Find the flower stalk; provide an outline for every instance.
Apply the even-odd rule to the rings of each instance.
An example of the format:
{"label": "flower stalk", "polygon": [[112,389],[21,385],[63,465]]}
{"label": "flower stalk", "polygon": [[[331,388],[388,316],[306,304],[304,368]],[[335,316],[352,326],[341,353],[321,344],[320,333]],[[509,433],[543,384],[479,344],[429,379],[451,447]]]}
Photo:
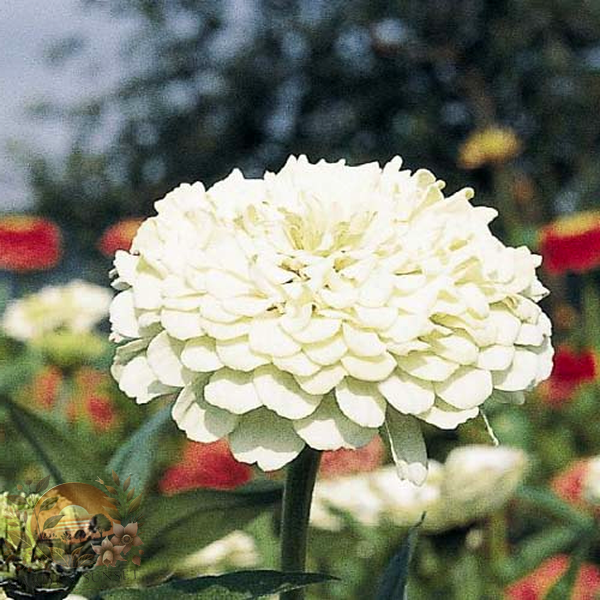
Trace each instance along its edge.
{"label": "flower stalk", "polygon": [[[312,496],[321,456],[321,452],[307,446],[288,467],[283,500],[283,509],[281,525],[281,569],[285,572],[304,572],[306,563],[307,537]],[[281,594],[281,600],[304,600],[304,591],[300,589],[287,592]]]}

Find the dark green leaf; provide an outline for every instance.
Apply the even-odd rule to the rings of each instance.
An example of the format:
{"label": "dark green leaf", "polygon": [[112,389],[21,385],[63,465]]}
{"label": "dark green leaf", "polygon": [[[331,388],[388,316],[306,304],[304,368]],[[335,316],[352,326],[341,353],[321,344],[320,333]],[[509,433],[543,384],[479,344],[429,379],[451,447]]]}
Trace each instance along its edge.
{"label": "dark green leaf", "polygon": [[7,497],[8,501],[19,506],[23,506],[26,502],[26,498],[17,494],[12,494]]}
{"label": "dark green leaf", "polygon": [[52,424],[27,410],[23,407],[7,401],[10,418],[23,437],[31,446],[52,477],[57,482],[64,482],[86,480],[93,480],[97,472],[103,470],[102,466],[96,463],[91,456],[82,453],[81,446],[74,437],[67,437]]}
{"label": "dark green leaf", "polygon": [[46,490],[50,480],[50,476],[49,475],[38,481],[35,487],[35,492],[37,493],[41,493]]}
{"label": "dark green leaf", "polygon": [[116,451],[109,464],[109,469],[117,472],[131,474],[131,482],[142,492],[150,480],[154,463],[155,452],[158,438],[166,424],[172,422],[171,415],[171,407],[167,406],[156,413],[150,420],[137,430],[131,438]]}
{"label": "dark green leaf", "polygon": [[173,580],[160,585],[143,589],[122,589],[103,592],[96,596],[96,600],[155,600],[189,598],[200,600],[252,600],[301,588],[311,585],[334,580],[331,576],[315,573],[284,573],[275,571],[259,570],[257,571],[241,571],[218,576],[208,576],[185,580]]}
{"label": "dark green leaf", "polygon": [[56,515],[49,517],[44,523],[43,530],[50,529],[56,526],[60,521],[63,517],[65,515]]}
{"label": "dark green leaf", "polygon": [[406,596],[406,587],[408,579],[408,571],[413,551],[416,544],[418,530],[418,526],[411,529],[398,552],[391,560],[385,570],[381,579],[377,593],[376,600],[405,600]]}

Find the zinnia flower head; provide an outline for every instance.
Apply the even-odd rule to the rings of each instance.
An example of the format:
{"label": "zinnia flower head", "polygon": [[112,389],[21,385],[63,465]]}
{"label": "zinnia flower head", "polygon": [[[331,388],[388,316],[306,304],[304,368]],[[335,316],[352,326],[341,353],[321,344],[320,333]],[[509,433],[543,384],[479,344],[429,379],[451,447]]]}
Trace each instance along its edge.
{"label": "zinnia flower head", "polygon": [[169,495],[200,488],[208,488],[228,490],[236,488],[250,481],[252,477],[252,468],[235,460],[225,440],[220,440],[209,444],[188,441],[185,447],[180,460],[166,470],[158,485],[161,492]]}
{"label": "zinnia flower head", "polygon": [[507,162],[518,155],[521,150],[521,144],[518,137],[511,129],[498,127],[488,127],[488,128],[476,131],[470,135],[468,139],[462,145],[459,152],[459,165],[465,169],[476,169],[488,164],[495,164]]}
{"label": "zinnia flower head", "polygon": [[586,502],[595,507],[600,507],[600,456],[596,456],[588,461],[587,468],[583,480],[583,496]]}
{"label": "zinnia flower head", "polygon": [[544,259],[545,268],[551,273],[580,272],[587,272],[600,267],[600,211],[586,211],[560,217],[542,229],[540,233],[540,251]]}
{"label": "zinnia flower head", "polygon": [[83,334],[91,331],[94,326],[108,315],[112,294],[108,289],[79,280],[74,280],[64,286],[46,286],[38,292],[12,302],[8,306],[3,318],[3,329],[8,336],[23,341],[29,341],[52,333],[72,333]]}
{"label": "zinnia flower head", "polygon": [[112,258],[118,250],[124,250],[129,251],[131,246],[132,241],[143,220],[141,219],[130,218],[118,222],[105,230],[98,243],[99,250],[106,256]]}
{"label": "zinnia flower head", "polygon": [[540,387],[540,394],[547,404],[559,406],[569,400],[581,385],[594,381],[597,376],[597,358],[595,352],[590,349],[584,349],[577,351],[568,346],[564,345],[557,348],[554,358],[554,365],[550,377]]}
{"label": "zinnia flower head", "polygon": [[18,272],[24,272],[51,269],[59,262],[62,253],[61,246],[61,236],[59,228],[52,222],[42,218],[26,215],[11,215],[7,216],[0,216],[0,269]]}
{"label": "zinnia flower head", "polygon": [[365,446],[381,429],[389,436],[400,475],[422,482],[426,475],[426,452],[419,425],[421,420],[448,430],[477,415],[481,404],[494,393],[506,400],[521,402],[523,393],[548,376],[551,368],[550,322],[536,304],[547,292],[534,273],[541,260],[524,248],[506,248],[487,227],[496,214],[493,209],[471,206],[472,189],[465,189],[445,198],[442,184],[429,171],[400,171],[401,159],[395,158],[382,169],[375,163],[350,168],[344,162],[311,164],[302,157],[290,158],[279,174],[267,173],[263,179],[246,180],[238,170],[206,191],[201,183],[180,186],[155,205],[158,215],[143,222],[133,243],[131,253],[117,252],[114,286],[121,291],[111,305],[112,338],[119,343],[112,371],[122,391],[142,404],[165,394],[178,395],[171,412],[179,427],[194,441],[211,442],[227,436],[235,458],[267,470],[277,470],[295,458],[306,444],[321,451]]}

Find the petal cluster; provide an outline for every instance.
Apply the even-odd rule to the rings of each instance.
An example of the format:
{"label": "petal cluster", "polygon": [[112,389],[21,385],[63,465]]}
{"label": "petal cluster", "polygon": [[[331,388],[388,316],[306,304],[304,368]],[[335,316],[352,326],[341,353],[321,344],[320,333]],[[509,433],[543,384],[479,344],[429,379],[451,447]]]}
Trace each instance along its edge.
{"label": "petal cluster", "polygon": [[280,172],[252,180],[237,171],[207,190],[199,183],[180,186],[155,204],[157,215],[141,224],[130,251],[115,254],[114,286],[120,291],[111,305],[112,337],[119,345],[112,370],[122,391],[142,404],[165,394],[175,394],[172,417],[191,440],[208,443],[227,436],[235,458],[267,470],[278,469],[296,457],[305,445],[322,450],[362,447],[381,429],[389,435],[400,475],[422,482],[426,474],[426,452],[418,424],[423,421],[448,430],[477,415],[481,404],[494,393],[503,399],[521,401],[523,392],[548,376],[551,368],[550,323],[537,304],[546,292],[534,274],[540,260],[525,248],[506,248],[488,229],[496,211],[471,205],[472,190],[467,188],[447,197],[442,192],[444,184],[426,170],[404,171],[397,157],[382,168],[375,163],[350,168],[343,162],[310,164],[305,157],[291,158]]}

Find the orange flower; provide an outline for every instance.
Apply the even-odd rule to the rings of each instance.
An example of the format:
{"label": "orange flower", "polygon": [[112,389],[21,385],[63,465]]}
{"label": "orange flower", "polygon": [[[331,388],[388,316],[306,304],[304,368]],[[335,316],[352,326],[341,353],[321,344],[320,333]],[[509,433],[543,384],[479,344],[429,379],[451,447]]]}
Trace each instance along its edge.
{"label": "orange flower", "polygon": [[322,456],[319,472],[319,476],[323,478],[329,478],[363,472],[373,471],[382,465],[384,457],[384,447],[380,437],[376,436],[370,443],[363,447],[356,450],[342,449],[324,452]]}
{"label": "orange flower", "polygon": [[25,215],[0,216],[0,269],[18,272],[22,272],[51,269],[59,262],[61,255],[61,238],[60,231],[54,223],[42,218]]}
{"label": "orange flower", "polygon": [[500,164],[509,161],[520,153],[521,149],[521,144],[517,136],[511,129],[494,126],[473,132],[462,145],[459,151],[459,156],[458,163],[461,168],[468,169],[474,169],[479,168],[488,164]]}
{"label": "orange flower", "polygon": [[559,498],[572,505],[579,508],[586,508],[588,505],[583,496],[583,490],[584,482],[587,472],[589,461],[588,459],[582,459],[572,463],[563,471],[554,477],[550,484],[551,489]]}
{"label": "orange flower", "polygon": [[123,220],[107,228],[99,240],[98,247],[101,252],[111,259],[118,250],[129,250],[133,239],[139,227],[144,220],[132,218]]}
{"label": "orange flower", "polygon": [[540,250],[547,270],[554,273],[577,272],[585,272],[597,268],[600,264],[600,211],[587,211],[561,217],[542,229],[540,233]]}
{"label": "orange flower", "polygon": [[539,389],[541,396],[547,404],[557,406],[569,400],[578,387],[587,382],[595,381],[597,373],[597,361],[595,353],[589,349],[584,349],[576,351],[567,346],[557,348],[554,358],[553,370],[549,379],[541,384]]}
{"label": "orange flower", "polygon": [[[567,571],[570,559],[565,555],[557,555],[546,560],[534,571],[511,585],[507,588],[505,596],[506,600],[542,600],[551,588]],[[570,600],[594,600],[600,590],[600,569],[591,563],[586,563],[581,568],[578,574]]]}
{"label": "orange flower", "polygon": [[52,409],[58,398],[63,378],[59,369],[53,366],[47,366],[38,372],[31,383],[26,389],[26,394],[29,398],[33,399],[33,403],[38,407],[47,410]]}
{"label": "orange flower", "polygon": [[209,488],[226,490],[235,488],[248,482],[252,477],[252,470],[250,466],[236,461],[233,456],[226,441],[220,440],[209,444],[187,441],[181,459],[174,465],[167,469],[159,483],[159,489],[162,493],[170,495],[199,488]]}

